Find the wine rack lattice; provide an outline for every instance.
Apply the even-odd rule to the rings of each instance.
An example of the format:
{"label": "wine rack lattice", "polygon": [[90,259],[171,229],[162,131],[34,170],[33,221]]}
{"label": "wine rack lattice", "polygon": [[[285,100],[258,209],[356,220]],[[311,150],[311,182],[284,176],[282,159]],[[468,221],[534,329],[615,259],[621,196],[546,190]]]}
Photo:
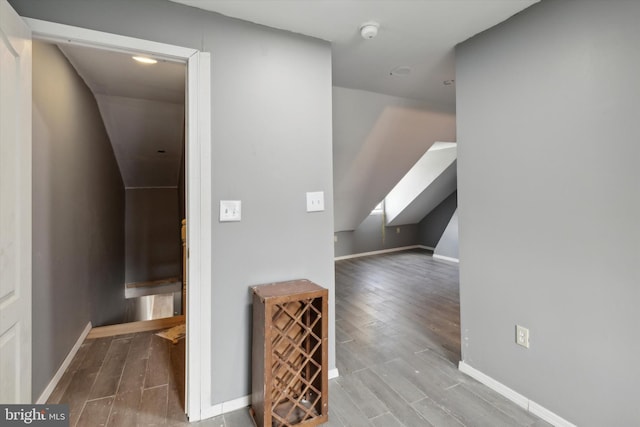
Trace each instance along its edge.
{"label": "wine rack lattice", "polygon": [[[252,405],[257,426],[287,427],[300,425],[313,426],[326,422],[328,406],[326,361],[327,351],[327,320],[326,315],[327,291],[308,281],[294,281],[254,288],[254,366],[261,365],[255,359],[261,348],[255,346],[262,344],[264,349],[264,385],[253,376],[253,400],[257,398],[257,403]],[[256,316],[264,312],[264,331],[256,332]],[[298,295],[283,295],[288,291],[298,291]],[[261,303],[268,307],[262,311],[257,305]],[[264,396],[260,396],[260,390],[264,391]],[[283,289],[276,289],[279,284]]]}

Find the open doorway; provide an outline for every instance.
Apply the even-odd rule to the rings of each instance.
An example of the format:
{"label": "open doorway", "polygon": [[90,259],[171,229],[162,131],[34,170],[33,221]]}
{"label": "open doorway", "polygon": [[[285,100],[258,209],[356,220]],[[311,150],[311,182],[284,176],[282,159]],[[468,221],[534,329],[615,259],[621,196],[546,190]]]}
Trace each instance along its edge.
{"label": "open doorway", "polygon": [[93,94],[114,154],[124,187],[124,291],[125,299],[121,321],[107,318],[106,323],[129,323],[182,315],[182,299],[185,284],[183,266],[181,227],[185,218],[185,196],[184,135],[186,64],[178,62],[152,58],[142,54],[136,55],[68,44],[57,45]]}
{"label": "open doorway", "polygon": [[[190,288],[185,305],[188,309],[186,353],[187,378],[185,386],[186,410],[191,420],[201,419],[203,408],[208,408],[211,385],[209,381],[211,360],[210,341],[211,317],[206,305],[200,302],[210,300],[210,287],[201,285],[210,282],[211,273],[210,256],[211,223],[209,216],[211,209],[210,133],[210,61],[209,54],[186,48],[25,18],[33,33],[34,39],[56,43],[62,42],[82,46],[89,46],[132,54],[142,52],[159,59],[171,60],[187,64],[187,103],[185,153],[185,188],[186,218],[189,224],[184,236],[189,255],[185,261],[184,271],[189,274]],[[36,343],[34,334],[34,357],[34,384],[37,376],[41,384],[34,388],[34,400],[44,402],[63,377],[65,371],[79,351],[83,340],[89,331],[91,324],[79,329],[76,321],[75,331],[64,330],[66,336],[78,341],[62,345],[56,334],[60,331],[51,324],[45,322],[42,326],[42,336],[47,337],[44,343]],[[68,295],[44,293],[42,300],[47,306],[54,307],[59,305],[56,301],[69,301]],[[83,306],[72,306],[58,310],[61,317],[77,314]],[[105,269],[86,279],[90,282],[107,274],[111,269]],[[108,203],[104,209],[90,209],[93,216],[110,209]],[[97,305],[105,303],[99,294],[93,297]],[[100,320],[99,324],[110,324],[109,318]],[[63,232],[57,223],[53,228],[56,232]],[[96,244],[85,253],[101,247]],[[73,152],[63,152],[63,156],[72,156]],[[42,289],[36,289],[34,279],[34,291],[42,293]],[[38,308],[34,301],[33,306],[34,313]],[[57,270],[59,266],[53,264],[52,269]],[[34,107],[34,120],[38,118]],[[83,262],[84,252],[78,262]],[[79,121],[80,126],[84,126],[85,122]],[[91,194],[90,189],[82,194]],[[55,89],[62,89],[62,83]],[[60,353],[54,357],[53,352]]]}
{"label": "open doorway", "polygon": [[[128,375],[143,378],[138,385],[143,395],[152,386],[176,384],[176,394],[184,396],[186,324],[181,308],[186,274],[181,228],[185,212],[184,120],[186,66],[182,63],[158,60],[155,65],[138,63],[128,54],[70,45],[48,43],[35,40],[33,44],[34,166],[33,176],[34,238],[34,290],[48,290],[59,303],[58,307],[38,292],[33,299],[39,309],[34,314],[34,338],[39,339],[48,320],[52,325],[63,339],[73,338],[78,321],[89,318],[93,327],[82,345],[88,354],[68,372],[69,384],[59,384],[52,393],[60,401],[48,403],[69,403],[73,408],[71,416],[82,417],[87,400],[115,398],[124,370],[128,368]],[[83,393],[74,389],[75,381],[94,374],[96,379]],[[130,335],[154,330],[164,330],[160,338],[156,334]],[[173,346],[160,342],[170,332]],[[158,379],[157,371],[164,369],[168,374]],[[143,349],[133,353],[134,341]],[[96,362],[79,363],[90,357]],[[172,362],[159,367],[163,360]]]}

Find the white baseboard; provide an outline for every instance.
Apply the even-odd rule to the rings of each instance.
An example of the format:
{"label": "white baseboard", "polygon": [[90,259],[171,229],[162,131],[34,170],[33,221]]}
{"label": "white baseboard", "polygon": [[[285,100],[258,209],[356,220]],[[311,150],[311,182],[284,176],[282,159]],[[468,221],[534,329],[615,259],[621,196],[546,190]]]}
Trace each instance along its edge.
{"label": "white baseboard", "polygon": [[[220,415],[238,410],[247,407],[251,405],[251,395],[247,395],[239,398],[217,404],[210,407],[203,411],[201,419],[205,419],[214,417]],[[328,378],[330,379],[337,378],[339,375],[338,368],[328,370]]]}
{"label": "white baseboard", "polygon": [[410,245],[412,246],[407,246],[380,250],[348,255],[336,257],[333,259],[336,261],[356,258],[369,256],[382,254],[394,252],[403,251],[413,249],[424,249],[433,250],[433,248],[421,245]]}
{"label": "white baseboard", "polygon": [[452,262],[459,263],[459,259],[457,258],[449,257],[437,254],[433,254],[433,258]]}
{"label": "white baseboard", "polygon": [[329,380],[340,377],[339,376],[339,373],[338,368],[333,368],[335,369],[330,369],[328,372],[328,378]]}
{"label": "white baseboard", "polygon": [[459,364],[459,370],[464,373],[480,382],[516,404],[547,422],[557,427],[576,427],[575,425],[549,410],[534,402],[498,381],[465,363],[463,360]]}
{"label": "white baseboard", "polygon": [[37,400],[35,404],[45,404],[73,359],[77,353],[80,347],[91,330],[93,325],[89,322],[78,338],[76,342],[47,386]]}
{"label": "white baseboard", "polygon": [[201,418],[202,420],[220,415],[227,413],[250,406],[251,402],[251,395],[247,395],[229,401],[223,402],[219,404],[214,405],[204,410]]}
{"label": "white baseboard", "polygon": [[538,404],[533,401],[529,400],[529,406],[528,410],[533,414],[539,417],[549,423],[555,426],[560,427],[576,427],[576,425],[570,422],[556,414],[544,407]]}
{"label": "white baseboard", "polygon": [[495,391],[525,409],[528,409],[528,405],[529,399],[494,379],[479,371],[462,361],[459,364],[459,370]]}

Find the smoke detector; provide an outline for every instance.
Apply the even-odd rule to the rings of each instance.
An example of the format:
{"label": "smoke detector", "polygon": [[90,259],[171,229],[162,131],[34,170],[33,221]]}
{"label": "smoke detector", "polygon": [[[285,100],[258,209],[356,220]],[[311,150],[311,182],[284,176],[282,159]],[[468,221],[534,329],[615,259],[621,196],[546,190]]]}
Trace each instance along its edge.
{"label": "smoke detector", "polygon": [[360,27],[360,33],[363,39],[372,39],[377,36],[379,28],[379,23],[371,21],[369,22],[363,23]]}

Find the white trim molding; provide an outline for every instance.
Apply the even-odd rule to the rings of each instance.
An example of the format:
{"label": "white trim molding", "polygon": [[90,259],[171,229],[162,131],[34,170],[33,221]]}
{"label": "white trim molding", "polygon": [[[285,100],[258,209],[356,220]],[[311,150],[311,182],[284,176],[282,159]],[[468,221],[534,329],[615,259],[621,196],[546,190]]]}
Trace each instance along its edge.
{"label": "white trim molding", "polygon": [[125,190],[139,190],[158,189],[176,189],[179,187],[175,186],[150,186],[146,187],[125,187]]}
{"label": "white trim molding", "polygon": [[557,427],[576,427],[576,425],[538,404],[482,372],[472,367],[463,361],[459,362],[459,370],[469,376],[475,379],[516,404],[526,410],[539,417],[545,421]]}
{"label": "white trim molding", "polygon": [[247,407],[251,405],[251,395],[247,395],[235,399],[217,404],[210,407],[202,414],[204,419],[213,417],[238,410]]}
{"label": "white trim molding", "polygon": [[188,172],[186,185],[187,197],[187,246],[188,250],[187,333],[187,412],[191,422],[207,418],[212,409],[211,398],[212,365],[211,342],[212,329],[211,316],[211,235],[212,231],[211,172],[211,91],[210,83],[211,65],[210,54],[198,52],[188,59],[187,115],[189,122],[187,127],[186,168]]}
{"label": "white trim molding", "polygon": [[339,373],[338,368],[333,368],[335,369],[330,369],[328,372],[328,378],[329,380],[340,377],[339,376]]}
{"label": "white trim molding", "polygon": [[196,49],[188,48],[104,32],[41,20],[24,17],[22,18],[31,29],[33,38],[59,43],[77,45],[95,48],[100,48],[119,52],[148,54],[183,63],[197,51]]}
{"label": "white trim molding", "polygon": [[82,344],[92,328],[91,322],[89,322],[81,333],[76,342],[47,386],[37,400],[35,404],[45,404],[49,398],[65,372],[70,365]]}
{"label": "white trim molding", "polygon": [[376,255],[395,252],[408,250],[415,249],[421,249],[432,250],[434,249],[427,246],[419,245],[411,245],[409,246],[399,247],[367,252],[360,253],[342,256],[335,257],[334,260],[336,261]]}
{"label": "white trim molding", "polygon": [[449,257],[437,254],[434,253],[433,256],[434,259],[437,259],[451,262],[458,263],[459,263],[459,259],[457,258]]}

